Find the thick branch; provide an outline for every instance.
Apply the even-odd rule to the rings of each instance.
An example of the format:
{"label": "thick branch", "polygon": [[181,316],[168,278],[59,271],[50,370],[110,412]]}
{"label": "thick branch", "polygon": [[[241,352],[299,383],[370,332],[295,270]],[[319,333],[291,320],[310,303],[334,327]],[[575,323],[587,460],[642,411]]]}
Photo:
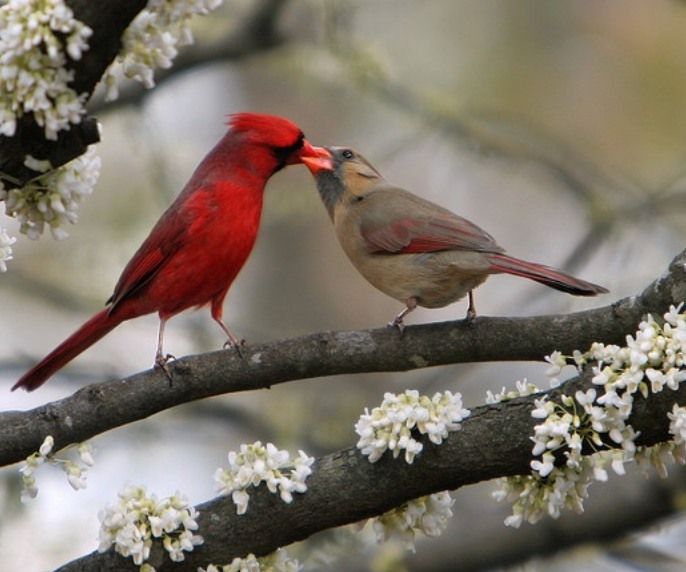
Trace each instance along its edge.
{"label": "thick branch", "polygon": [[[322,530],[351,523],[380,514],[413,498],[499,477],[528,473],[532,447],[530,438],[537,420],[531,417],[535,395],[475,409],[459,431],[452,433],[442,445],[436,446],[424,439],[424,450],[411,466],[399,458],[394,460],[388,453],[376,464],[371,464],[355,449],[347,449],[318,459],[308,480],[308,491],[287,505],[263,486],[252,493],[248,513],[238,517],[230,497],[219,498],[198,506],[200,513],[199,526],[206,543],[191,554],[183,564],[175,564],[163,559],[159,546],[151,562],[156,570],[192,571],[211,562],[221,564],[248,553],[263,555]],[[686,404],[686,383],[676,391],[666,390],[645,400],[638,397],[630,422],[640,434],[637,445],[650,445],[669,439],[667,414],[673,403]],[[132,569],[130,563],[111,551],[104,554],[93,553],[59,568],[61,572],[119,571]],[[571,379],[559,389],[548,392],[554,398],[563,392],[572,396],[576,390],[590,387],[590,374]]]}
{"label": "thick branch", "polygon": [[[122,34],[129,24],[147,3],[147,0],[102,0],[95,3],[89,0],[67,0],[73,11],[75,18],[83,22],[94,31],[89,40],[89,49],[85,51],[81,60],[71,63],[70,67],[74,70],[74,80],[72,86],[77,93],[91,93],[120,48]],[[0,172],[16,179],[23,184],[38,174],[24,166],[25,155],[29,154],[38,159],[48,159],[54,167],[60,166],[84,153],[88,145],[100,141],[95,117],[87,117],[79,124],[66,131],[60,131],[57,141],[45,140],[43,128],[36,124],[32,115],[26,115],[18,122],[16,132],[13,137],[0,136]]]}
{"label": "thick branch", "polygon": [[647,312],[659,316],[671,305],[686,300],[686,250],[672,261],[667,273],[654,282],[640,295],[624,299],[605,307],[574,314],[525,318],[479,318],[472,324],[459,321],[408,327],[402,337],[394,329],[320,333],[264,344],[248,345],[240,358],[234,351],[221,351],[181,358],[170,365],[174,381],[171,385],[161,370],[149,370],[124,379],[90,385],[64,399],[24,412],[7,412],[0,414],[0,466],[17,462],[38,449],[45,435],[53,435],[57,448],[85,440],[112,428],[142,419],[179,404],[215,395],[263,388],[289,381],[342,374],[387,371],[403,371],[445,364],[490,361],[539,360],[556,349],[570,354],[574,349],[586,349],[592,342],[621,343]]}

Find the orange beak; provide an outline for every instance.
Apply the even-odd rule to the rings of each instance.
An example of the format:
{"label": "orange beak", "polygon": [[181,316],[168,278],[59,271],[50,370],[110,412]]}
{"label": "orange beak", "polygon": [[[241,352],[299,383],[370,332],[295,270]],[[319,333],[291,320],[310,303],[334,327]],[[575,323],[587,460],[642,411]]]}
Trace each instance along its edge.
{"label": "orange beak", "polygon": [[333,159],[331,153],[325,148],[312,146],[306,141],[300,154],[300,159],[308,168],[313,175],[323,170],[332,171],[333,169]]}
{"label": "orange beak", "polygon": [[315,149],[309,142],[306,138],[303,142],[302,146],[298,152],[291,155],[286,162],[286,165],[290,165],[301,164],[303,157],[318,157],[317,151]]}

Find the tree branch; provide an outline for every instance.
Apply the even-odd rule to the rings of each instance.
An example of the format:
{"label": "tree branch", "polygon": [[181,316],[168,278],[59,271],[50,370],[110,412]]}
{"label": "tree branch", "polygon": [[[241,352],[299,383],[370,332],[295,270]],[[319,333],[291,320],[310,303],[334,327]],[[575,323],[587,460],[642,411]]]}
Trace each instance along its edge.
{"label": "tree branch", "polygon": [[671,262],[667,273],[656,280],[639,295],[623,299],[602,308],[572,314],[522,318],[498,318],[478,317],[475,323],[468,324],[461,320],[408,327],[402,337],[393,329],[317,333],[297,338],[247,346],[240,357],[233,351],[220,351],[185,357],[171,363],[172,385],[158,368],[122,379],[89,385],[66,398],[23,412],[0,412],[0,467],[19,461],[38,449],[46,434],[54,437],[56,450],[71,443],[83,441],[107,430],[142,419],[179,404],[221,394],[264,388],[289,381],[350,373],[404,371],[439,365],[470,362],[539,360],[556,349],[566,353],[586,348],[594,341],[621,343],[628,332],[633,332],[646,312],[660,317],[671,305],[686,300],[686,250]]}
{"label": "tree branch", "polygon": [[[102,0],[96,3],[86,0],[67,0],[76,18],[90,27],[94,31],[89,40],[89,48],[78,61],[70,61],[69,68],[74,71],[74,80],[70,86],[78,93],[86,93],[90,97],[105,71],[120,50],[122,35],[132,20],[147,5],[147,0]],[[61,130],[56,141],[46,140],[43,128],[37,125],[32,114],[26,114],[18,122],[14,137],[0,136],[0,172],[17,180],[22,185],[39,174],[23,165],[27,154],[39,159],[48,159],[54,168],[60,166],[84,153],[88,145],[100,141],[96,118],[90,115],[83,118],[80,124],[73,125],[69,130]],[[219,60],[236,59],[276,46],[282,41],[277,32],[278,19],[288,0],[261,0],[237,28],[236,32],[228,37],[218,46],[198,45],[191,51],[184,51],[176,59],[172,68],[168,70],[156,70],[156,83],[161,83],[176,74],[195,66],[200,62],[206,63]],[[99,98],[89,105],[89,112],[94,113],[103,109],[129,104],[141,100],[147,91],[133,81],[128,87],[122,89],[120,97],[116,102],[108,103]]]}
{"label": "tree branch", "polygon": [[[156,570],[193,571],[210,563],[222,564],[251,552],[257,555],[265,555],[280,547],[306,538],[318,531],[351,523],[380,514],[411,499],[429,494],[499,477],[529,473],[530,469],[533,427],[538,421],[530,416],[538,394],[493,405],[477,407],[462,425],[462,430],[452,433],[440,447],[423,440],[424,449],[411,466],[386,453],[378,463],[372,464],[356,449],[350,448],[322,457],[315,462],[306,493],[297,496],[288,506],[262,486],[252,492],[248,513],[237,516],[230,497],[221,497],[200,505],[199,531],[206,541],[178,565],[164,559],[161,548],[157,545],[150,562]],[[666,390],[647,399],[637,398],[629,421],[639,434],[637,445],[649,446],[669,439],[667,414],[673,403],[686,404],[686,384],[682,384],[677,391]],[[111,551],[103,554],[93,553],[59,568],[60,572],[118,571],[132,569],[130,562]],[[546,393],[554,400],[562,393],[569,395],[591,387],[591,370]]]}
{"label": "tree branch", "polygon": [[[237,60],[283,44],[284,39],[278,34],[277,25],[288,0],[261,0],[237,28],[235,33],[227,36],[220,42],[209,44],[198,44],[188,48],[178,55],[172,68],[156,70],[155,77],[156,87],[184,72],[199,66],[222,61]],[[91,112],[109,111],[124,106],[140,103],[151,92],[138,83],[130,82],[121,89],[118,99],[108,102],[102,97],[95,97],[89,106]]]}
{"label": "tree branch", "polygon": [[[94,31],[89,40],[89,48],[78,61],[70,61],[69,68],[74,71],[73,89],[78,93],[86,93],[90,96],[105,71],[120,49],[122,34],[132,20],[147,5],[147,0],[102,0],[95,3],[89,0],[67,0],[76,18],[90,27]],[[80,123],[60,132],[56,141],[45,140],[43,128],[37,125],[32,114],[26,114],[18,122],[14,137],[0,136],[0,173],[11,176],[23,185],[38,174],[24,165],[25,156],[29,154],[36,158],[49,160],[53,167],[58,167],[84,153],[88,145],[99,141],[97,122],[93,117],[84,117]]]}

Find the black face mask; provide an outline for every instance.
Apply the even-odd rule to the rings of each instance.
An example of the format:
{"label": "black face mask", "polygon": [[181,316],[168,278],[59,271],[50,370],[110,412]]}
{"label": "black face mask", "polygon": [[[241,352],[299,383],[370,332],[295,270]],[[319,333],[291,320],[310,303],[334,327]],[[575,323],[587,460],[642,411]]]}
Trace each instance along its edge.
{"label": "black face mask", "polygon": [[277,162],[277,165],[273,172],[275,172],[285,167],[288,161],[292,156],[295,153],[303,147],[304,141],[304,134],[300,132],[300,136],[294,144],[284,147],[273,147],[271,151]]}

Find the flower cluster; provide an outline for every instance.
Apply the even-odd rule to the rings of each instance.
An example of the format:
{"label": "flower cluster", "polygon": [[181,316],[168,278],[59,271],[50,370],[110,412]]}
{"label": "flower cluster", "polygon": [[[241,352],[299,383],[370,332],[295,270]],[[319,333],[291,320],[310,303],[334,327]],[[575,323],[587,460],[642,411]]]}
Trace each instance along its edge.
{"label": "flower cluster", "polygon": [[107,86],[107,100],[114,100],[118,97],[117,84],[122,75],[140,82],[148,89],[154,87],[154,68],[169,68],[177,54],[177,47],[193,43],[193,38],[189,23],[193,15],[204,15],[221,5],[222,0],[149,0],[145,9],[139,13],[127,29],[122,39],[123,48],[105,75],[105,82]]}
{"label": "flower cluster", "polygon": [[279,549],[273,553],[263,557],[258,558],[252,553],[243,558],[235,558],[230,564],[219,566],[211,564],[205,569],[199,567],[198,572],[299,572],[303,568],[296,559],[292,559],[284,549]]}
{"label": "flower cluster", "polygon": [[[531,462],[531,468],[542,477],[548,476],[554,469],[555,458],[554,453],[561,450],[566,461],[566,466],[572,469],[579,468],[583,460],[582,449],[584,442],[598,452],[606,446],[600,434],[605,434],[616,447],[609,452],[612,458],[612,467],[617,474],[624,474],[623,462],[633,459],[636,449],[634,442],[636,434],[631,426],[626,424],[626,417],[617,414],[617,409],[596,405],[596,389],[590,389],[585,392],[577,391],[574,397],[562,395],[559,404],[548,400],[546,396],[534,401],[536,408],[531,412],[532,417],[544,420],[535,429],[533,455],[542,457],[542,461],[536,460]],[[597,480],[606,480],[607,476],[602,467],[596,469]]]}
{"label": "flower cluster", "polygon": [[11,260],[12,260],[13,256],[12,245],[16,242],[16,238],[9,236],[4,228],[0,227],[0,272],[6,272],[7,268],[6,263]]}
{"label": "flower cluster", "polygon": [[668,413],[668,418],[670,421],[669,431],[673,438],[674,442],[678,445],[686,445],[686,408],[675,404],[673,406],[672,412]]}
{"label": "flower cluster", "polygon": [[74,490],[86,488],[86,482],[85,471],[94,465],[93,452],[91,445],[87,443],[72,445],[62,450],[66,452],[69,448],[76,448],[79,457],[79,461],[55,457],[52,452],[54,445],[54,438],[50,435],[45,438],[38,451],[30,455],[21,465],[19,470],[22,475],[22,483],[21,500],[24,502],[37,496],[38,490],[34,473],[40,466],[46,463],[59,467],[65,472],[68,481]]}
{"label": "flower cluster", "polygon": [[[606,345],[595,342],[586,353],[574,352],[572,358],[580,370],[583,366],[592,367],[592,384],[603,387],[600,393],[594,387],[585,392],[577,391],[574,396],[562,395],[557,403],[544,396],[534,401],[533,417],[542,420],[535,428],[533,454],[536,458],[531,463],[532,475],[500,479],[500,489],[494,495],[497,499],[514,501],[513,515],[506,520],[507,525],[518,526],[524,521],[537,522],[545,513],[557,518],[561,508],[571,508],[581,513],[588,486],[593,480],[604,481],[608,479],[607,466],[620,475],[625,473],[624,464],[630,461],[646,459],[651,461],[661,475],[666,473],[665,459],[681,461],[686,458],[686,409],[675,406],[669,416],[674,442],[654,447],[637,449],[635,442],[637,434],[628,421],[632,411],[634,398],[638,392],[645,398],[666,388],[676,390],[686,378],[684,367],[686,348],[686,317],[680,306],[671,308],[664,316],[665,322],[661,327],[649,314],[640,324],[635,336],[626,336],[626,346]],[[551,366],[547,373],[554,378],[551,383],[556,386],[559,382],[556,377],[567,363],[567,358],[557,351],[547,358]],[[582,456],[582,448],[588,448],[594,454]]]}
{"label": "flower cluster", "polygon": [[74,17],[73,13],[64,0],[9,0],[0,9],[0,134],[12,137],[15,133],[17,120],[27,113],[32,113],[37,124],[44,128],[46,138],[55,140],[58,132],[78,123],[85,112],[84,104],[87,94],[78,94],[68,85],[73,79],[73,72],[66,69],[67,59],[80,60],[83,51],[88,49],[87,41],[93,31]]}
{"label": "flower cluster", "polygon": [[449,391],[437,393],[431,398],[421,395],[415,390],[407,390],[402,394],[385,393],[381,406],[374,408],[370,413],[367,409],[355,425],[355,429],[360,438],[356,446],[368,457],[370,462],[376,462],[387,450],[391,450],[395,459],[404,449],[406,463],[412,463],[416,454],[421,452],[423,445],[413,437],[426,434],[433,443],[440,444],[447,437],[449,432],[459,430],[460,424],[470,413],[462,404],[462,399],[459,393],[453,394]]}
{"label": "flower cluster", "polygon": [[402,544],[405,548],[414,552],[416,534],[421,533],[427,536],[434,537],[439,536],[445,529],[449,520],[453,515],[451,508],[455,502],[448,491],[438,493],[414,499],[375,518],[370,521],[378,542],[397,541]]}
{"label": "flower cluster", "polygon": [[[154,539],[161,539],[164,548],[173,562],[184,561],[184,551],[188,552],[193,551],[194,547],[203,543],[203,538],[192,533],[199,528],[197,522],[198,513],[179,492],[168,498],[158,501],[155,495],[148,495],[144,487],[128,486],[119,495],[119,500],[116,504],[108,506],[98,514],[101,523],[98,552],[106,552],[113,544],[116,552],[126,557],[131,557],[136,565],[142,565],[149,557]],[[147,571],[152,569],[146,564]]]}
{"label": "flower cluster", "polygon": [[93,146],[85,154],[54,170],[44,161],[38,161],[30,156],[26,157],[25,164],[36,171],[46,171],[22,187],[9,190],[0,190],[0,200],[5,200],[5,211],[8,216],[16,217],[21,223],[21,232],[28,235],[30,239],[37,239],[42,234],[47,223],[55,239],[62,239],[68,235],[63,227],[65,223],[75,223],[78,218],[78,206],[83,197],[91,193],[99,177],[101,162]]}
{"label": "flower cluster", "polygon": [[520,397],[531,395],[540,391],[540,389],[534,384],[524,379],[515,381],[515,389],[511,390],[507,390],[504,386],[499,393],[495,394],[489,390],[486,393],[486,404],[493,404],[511,400]]}
{"label": "flower cluster", "polygon": [[247,510],[249,499],[248,488],[265,482],[270,492],[279,493],[283,502],[290,503],[293,499],[293,493],[304,493],[307,489],[305,482],[312,472],[311,468],[314,458],[308,456],[301,450],[296,458],[292,460],[288,451],[278,449],[272,444],[268,442],[265,448],[259,440],[252,444],[241,444],[239,452],[230,451],[228,455],[229,468],[217,468],[214,477],[218,494],[225,496],[231,495],[237,507],[237,514],[244,514]]}
{"label": "flower cluster", "polygon": [[590,465],[584,462],[581,466],[575,469],[564,467],[557,468],[544,479],[536,474],[511,477],[498,479],[498,486],[493,494],[493,498],[498,501],[506,500],[513,503],[513,514],[505,519],[505,525],[517,528],[525,521],[533,524],[537,522],[546,514],[554,518],[559,517],[562,508],[573,510],[578,513],[583,512],[583,501],[587,496],[587,489],[591,481],[588,470]]}

